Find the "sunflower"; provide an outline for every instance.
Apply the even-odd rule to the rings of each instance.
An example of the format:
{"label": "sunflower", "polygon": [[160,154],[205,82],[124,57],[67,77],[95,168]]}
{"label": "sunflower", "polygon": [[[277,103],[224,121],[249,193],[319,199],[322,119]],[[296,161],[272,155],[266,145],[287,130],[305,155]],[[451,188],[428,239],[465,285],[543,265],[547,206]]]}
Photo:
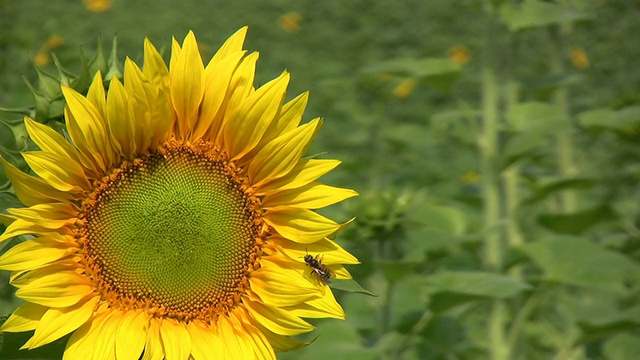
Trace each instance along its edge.
{"label": "sunflower", "polygon": [[306,255],[317,257],[335,279],[351,278],[343,265],[359,262],[330,238],[344,227],[314,211],[356,195],[352,190],[327,186],[316,180],[336,167],[340,161],[304,157],[323,120],[319,119],[300,125],[309,94],[302,94],[285,103],[289,74],[285,72],[256,90],[253,86],[257,54],[242,50],[246,27],[229,38],[205,67],[194,34],[190,31],[181,46],[174,38],[169,68],[148,38],[144,44],[144,63],[141,70],[130,58],[125,60],[123,82],[113,76],[106,91],[100,73],[95,74],[86,97],[63,85],[67,138],[46,126],[26,117],[24,126],[41,151],[22,153],[36,177],[22,172],[5,160],[0,159],[24,208],[14,208],[0,216],[7,225],[0,242],[25,234],[29,238],[0,256],[0,269],[12,271],[11,281],[24,303],[9,317],[0,330],[6,332],[35,331],[22,348],[37,348],[69,334],[63,359],[274,359],[276,351],[287,351],[307,345],[291,337],[314,329],[304,318],[346,318],[330,289],[304,261]]}

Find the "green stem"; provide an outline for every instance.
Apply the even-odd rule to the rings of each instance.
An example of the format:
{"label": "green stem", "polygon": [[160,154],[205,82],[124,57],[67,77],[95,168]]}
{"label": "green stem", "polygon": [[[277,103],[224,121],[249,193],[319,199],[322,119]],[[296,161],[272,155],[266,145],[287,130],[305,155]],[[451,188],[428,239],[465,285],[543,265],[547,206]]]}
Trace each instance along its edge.
{"label": "green stem", "polygon": [[431,323],[435,316],[432,312],[426,310],[418,321],[411,329],[399,348],[396,359],[402,359],[403,354],[406,350],[410,349],[411,341]]}
{"label": "green stem", "polygon": [[379,335],[381,337],[389,331],[390,318],[391,310],[391,299],[392,297],[394,284],[391,282],[387,282],[384,293],[382,296],[382,302],[380,310],[380,317],[378,329]]}
{"label": "green stem", "polygon": [[507,345],[505,337],[505,330],[504,325],[506,321],[506,303],[501,300],[494,300],[492,304],[491,316],[489,325],[491,353],[490,355],[492,360],[508,360],[510,351]]}
{"label": "green stem", "polygon": [[507,337],[507,344],[509,349],[514,349],[521,333],[523,326],[530,316],[540,303],[547,291],[548,288],[544,283],[537,288],[520,308],[515,318],[511,324]]}
{"label": "green stem", "polygon": [[[558,158],[558,171],[562,177],[569,177],[575,175],[574,160],[574,147],[570,132],[561,132],[556,137],[556,142]],[[551,30],[552,43],[550,61],[550,67],[553,74],[562,75],[564,71],[562,57],[563,43],[562,39],[564,30],[557,27]],[[555,92],[553,100],[554,104],[565,114],[570,114],[568,89],[561,85]],[[561,208],[564,212],[572,212],[576,211],[576,193],[570,190],[566,190],[560,194]]]}
{"label": "green stem", "polygon": [[498,171],[497,144],[498,132],[498,104],[497,85],[493,57],[493,43],[494,11],[489,1],[485,1],[488,5],[488,16],[486,53],[482,73],[483,83],[482,87],[483,127],[480,142],[482,181],[484,200],[484,220],[486,228],[485,249],[487,267],[495,271],[500,271],[502,266],[502,245],[499,232],[497,228],[500,216],[500,197]]}
{"label": "green stem", "polygon": [[[485,51],[482,72],[482,85],[483,129],[480,141],[482,184],[484,200],[485,244],[485,267],[496,272],[501,272],[503,265],[503,243],[501,233],[498,229],[498,225],[500,218],[500,207],[499,160],[497,155],[498,125],[498,95],[493,52],[494,54],[494,46],[495,9],[490,0],[485,0],[484,4],[487,21],[487,25],[485,37]],[[490,358],[494,360],[508,360],[509,352],[505,345],[505,303],[500,300],[495,300],[492,305],[492,309],[489,324]]]}
{"label": "green stem", "polygon": [[507,215],[509,219],[507,233],[509,243],[510,247],[517,247],[525,242],[519,227],[517,216],[517,210],[519,203],[519,197],[518,180],[520,173],[520,166],[516,165],[512,165],[510,168],[504,171],[503,176],[505,188],[505,204]]}
{"label": "green stem", "polygon": [[[524,241],[518,225],[517,216],[517,210],[520,199],[519,200],[518,180],[520,172],[520,166],[517,164],[512,164],[508,169],[503,172],[503,176],[505,189],[505,202],[506,212],[509,219],[508,234],[509,245],[514,246],[520,246]],[[506,110],[508,114],[511,109],[517,105],[518,101],[518,85],[511,75],[507,83],[507,99]]]}
{"label": "green stem", "polygon": [[[520,230],[517,213],[520,202],[520,197],[518,183],[520,172],[520,164],[514,163],[509,166],[502,174],[503,178],[506,215],[508,219],[507,236],[508,245],[514,248],[519,246],[524,243],[523,235]],[[508,79],[506,82],[506,107],[505,112],[509,114],[519,101],[519,86],[514,75],[514,68],[517,63],[518,57],[518,41],[517,34],[512,34],[512,41],[510,45],[510,54],[509,58],[513,60],[508,65]],[[522,278],[521,267],[517,266],[510,270],[511,275],[517,278]],[[509,119],[508,115],[505,120],[505,127],[510,128]]]}
{"label": "green stem", "polygon": [[[377,313],[375,314],[377,323],[375,336],[380,339],[388,332],[390,331],[391,315],[391,304],[393,293],[394,283],[384,279],[386,279],[381,269],[378,269],[378,275],[384,282],[379,299]],[[387,237],[384,236],[376,240],[374,259],[378,262],[385,261],[389,261],[390,247],[390,243],[386,241]],[[380,355],[381,360],[390,360],[393,358],[390,350],[385,350]]]}

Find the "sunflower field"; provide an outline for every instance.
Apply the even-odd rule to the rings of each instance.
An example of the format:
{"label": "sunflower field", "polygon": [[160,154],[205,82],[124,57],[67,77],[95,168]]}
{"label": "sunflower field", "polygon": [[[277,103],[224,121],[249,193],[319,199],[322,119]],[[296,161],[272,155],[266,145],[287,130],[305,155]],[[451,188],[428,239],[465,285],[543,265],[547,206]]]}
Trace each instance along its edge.
{"label": "sunflower field", "polygon": [[210,359],[489,360],[640,360],[640,37],[640,2],[631,0],[389,0],[245,1],[0,0],[0,359],[193,360]]}

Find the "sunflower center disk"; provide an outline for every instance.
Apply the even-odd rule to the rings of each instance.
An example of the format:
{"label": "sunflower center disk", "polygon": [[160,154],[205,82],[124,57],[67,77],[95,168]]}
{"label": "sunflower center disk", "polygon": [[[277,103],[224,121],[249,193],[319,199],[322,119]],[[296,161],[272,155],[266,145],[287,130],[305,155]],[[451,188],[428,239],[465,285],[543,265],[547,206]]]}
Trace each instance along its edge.
{"label": "sunflower center disk", "polygon": [[158,309],[168,316],[184,319],[214,315],[222,309],[232,305],[246,285],[247,270],[255,259],[256,241],[259,231],[257,225],[256,200],[241,189],[240,178],[216,152],[186,145],[171,145],[162,153],[151,153],[116,170],[94,193],[91,201],[84,203],[84,222],[82,229],[85,241],[85,258],[99,287],[107,297],[125,304],[145,304],[148,308]]}

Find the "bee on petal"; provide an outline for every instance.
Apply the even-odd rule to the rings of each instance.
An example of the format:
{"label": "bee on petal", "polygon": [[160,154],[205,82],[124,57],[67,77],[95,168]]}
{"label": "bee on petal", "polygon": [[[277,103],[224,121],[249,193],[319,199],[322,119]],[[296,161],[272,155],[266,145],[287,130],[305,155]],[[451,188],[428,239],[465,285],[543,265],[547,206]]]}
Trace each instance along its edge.
{"label": "bee on petal", "polygon": [[311,267],[311,272],[312,276],[316,276],[322,285],[327,285],[328,281],[333,275],[326,265],[322,264],[322,258],[318,255],[314,257],[308,253],[304,256],[304,260],[307,266]]}

